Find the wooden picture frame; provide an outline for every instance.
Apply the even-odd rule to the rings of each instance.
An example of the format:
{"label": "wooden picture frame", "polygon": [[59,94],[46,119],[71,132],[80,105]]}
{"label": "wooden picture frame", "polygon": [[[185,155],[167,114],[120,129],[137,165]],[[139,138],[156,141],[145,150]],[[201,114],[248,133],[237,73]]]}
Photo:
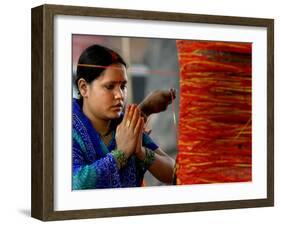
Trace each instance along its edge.
{"label": "wooden picture frame", "polygon": [[[107,217],[152,214],[159,214],[181,212],[242,208],[274,206],[274,23],[273,19],[250,18],[240,17],[219,16],[161,12],[115,9],[70,6],[54,5],[43,5],[32,9],[32,119],[32,192],[31,213],[32,217],[45,221],[56,220]],[[55,34],[54,25],[54,19],[56,15],[64,15],[76,17],[92,17],[135,20],[143,21],[192,23],[201,24],[249,27],[258,27],[265,28],[267,33],[267,72],[266,76],[267,84],[267,139],[266,162],[267,166],[266,175],[267,194],[265,198],[221,201],[186,203],[180,203],[138,206],[66,210],[58,211],[54,209],[54,182],[54,113],[55,109],[54,102],[54,38]]]}

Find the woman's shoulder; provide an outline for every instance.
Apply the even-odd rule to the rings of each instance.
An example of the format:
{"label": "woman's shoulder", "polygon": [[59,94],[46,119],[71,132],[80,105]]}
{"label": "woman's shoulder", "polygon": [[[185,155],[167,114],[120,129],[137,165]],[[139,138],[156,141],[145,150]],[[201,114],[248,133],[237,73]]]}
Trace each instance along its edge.
{"label": "woman's shoulder", "polygon": [[80,112],[82,111],[81,101],[79,99],[73,98],[72,101],[72,109],[73,113]]}
{"label": "woman's shoulder", "polygon": [[72,117],[73,123],[77,122],[78,121],[83,124],[91,124],[89,119],[87,117],[83,112],[82,108],[82,104],[80,100],[78,99],[73,98],[72,103]]}
{"label": "woman's shoulder", "polygon": [[78,99],[73,98],[72,105],[72,128],[77,130],[78,131],[87,131],[91,127],[91,123],[90,122],[84,114],[82,110],[81,104]]}

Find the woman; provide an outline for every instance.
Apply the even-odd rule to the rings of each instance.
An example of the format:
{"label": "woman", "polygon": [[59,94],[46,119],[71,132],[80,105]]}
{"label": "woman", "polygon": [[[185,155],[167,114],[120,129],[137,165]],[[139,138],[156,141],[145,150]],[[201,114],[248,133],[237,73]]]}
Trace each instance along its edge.
{"label": "woman", "polygon": [[81,55],[78,62],[76,83],[80,96],[79,100],[73,99],[73,129],[72,133],[73,139],[73,177],[72,185],[73,189],[109,188],[122,187],[133,187],[142,186],[143,176],[147,169],[159,180],[166,183],[172,183],[174,160],[167,155],[148,135],[144,130],[144,122],[147,116],[153,113],[163,111],[175,96],[174,89],[170,92],[158,91],[151,94],[138,106],[133,104],[127,106],[124,114],[123,111],[126,105],[127,91],[127,83],[126,64],[120,55],[109,49],[98,45],[94,45],[87,48]]}

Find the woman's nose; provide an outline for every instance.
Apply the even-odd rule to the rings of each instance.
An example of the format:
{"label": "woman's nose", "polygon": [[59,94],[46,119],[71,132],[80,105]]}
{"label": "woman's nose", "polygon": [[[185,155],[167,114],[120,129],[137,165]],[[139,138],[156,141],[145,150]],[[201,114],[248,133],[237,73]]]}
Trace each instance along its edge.
{"label": "woman's nose", "polygon": [[116,89],[115,94],[115,99],[123,99],[124,97],[123,90],[121,88],[117,88],[119,89]]}

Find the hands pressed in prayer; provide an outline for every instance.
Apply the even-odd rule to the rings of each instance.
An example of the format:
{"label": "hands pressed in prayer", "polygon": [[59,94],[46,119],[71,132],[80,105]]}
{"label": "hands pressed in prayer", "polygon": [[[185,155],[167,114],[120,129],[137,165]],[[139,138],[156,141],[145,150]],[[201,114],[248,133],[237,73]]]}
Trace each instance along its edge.
{"label": "hands pressed in prayer", "polygon": [[129,105],[126,110],[125,113],[124,117],[122,121],[119,125],[116,130],[116,138],[117,148],[121,150],[126,154],[127,158],[133,154],[139,142],[139,140],[142,135],[144,124],[144,120],[142,116],[141,118],[141,112],[138,106],[134,105]]}

